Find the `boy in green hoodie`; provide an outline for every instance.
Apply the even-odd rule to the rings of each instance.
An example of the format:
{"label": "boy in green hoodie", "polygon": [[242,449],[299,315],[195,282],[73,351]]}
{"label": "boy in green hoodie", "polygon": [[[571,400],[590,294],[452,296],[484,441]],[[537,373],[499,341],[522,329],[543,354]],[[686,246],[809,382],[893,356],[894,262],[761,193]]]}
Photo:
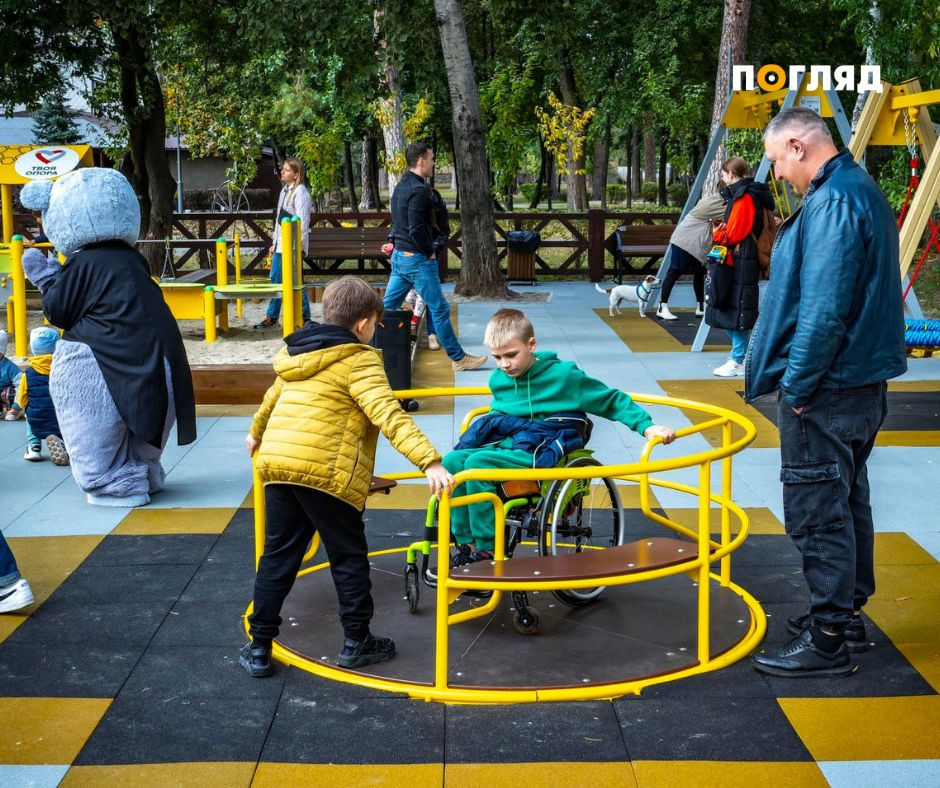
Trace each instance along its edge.
{"label": "boy in green hoodie", "polygon": [[[654,424],[648,413],[623,392],[590,377],[573,362],[561,361],[553,351],[536,351],[537,344],[532,324],[523,312],[513,309],[501,309],[491,318],[486,328],[484,342],[499,367],[490,376],[489,387],[493,396],[491,411],[537,423],[562,412],[584,412],[622,423],[648,439],[659,435],[667,445],[676,438],[671,428]],[[492,504],[487,502],[451,509],[451,529],[457,543],[457,550],[451,561],[452,568],[493,557],[495,526]],[[530,469],[536,466],[534,453],[511,447],[514,438],[510,436],[480,448],[454,449],[443,458],[443,465],[452,475],[466,469]],[[454,489],[452,496],[496,491],[497,482],[469,481]]]}

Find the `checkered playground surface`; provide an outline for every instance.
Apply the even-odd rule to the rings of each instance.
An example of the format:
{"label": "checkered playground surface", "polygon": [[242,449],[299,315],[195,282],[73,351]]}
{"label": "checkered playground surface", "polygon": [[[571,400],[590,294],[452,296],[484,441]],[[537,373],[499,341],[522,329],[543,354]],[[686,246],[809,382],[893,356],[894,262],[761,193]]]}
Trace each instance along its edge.
{"label": "checkered playground surface", "polygon": [[[727,669],[649,688],[641,695],[606,701],[494,706],[441,705],[334,682],[282,665],[272,679],[250,679],[238,665],[237,651],[245,639],[241,619],[252,593],[253,551],[250,466],[241,444],[253,406],[199,406],[199,441],[166,450],[167,486],[149,507],[131,511],[88,507],[65,467],[25,462],[23,422],[0,423],[0,525],[37,597],[34,606],[0,617],[0,785],[456,785],[867,785],[937,785],[940,766],[940,491],[934,470],[940,462],[940,360],[911,358],[909,372],[890,386],[891,414],[869,464],[876,528],[877,593],[865,610],[871,649],[857,656],[858,673],[843,679],[774,679],[755,672],[745,659]],[[630,310],[612,319],[590,283],[549,283],[550,303],[526,305],[541,347],[578,362],[587,372],[625,390],[710,401],[746,414],[759,427],[756,441],[734,460],[733,497],[750,514],[752,533],[732,560],[733,580],[757,597],[768,617],[767,645],[784,642],[786,617],[802,612],[807,598],[798,555],[783,532],[778,444],[772,406],[744,404],[742,379],[720,380],[710,373],[726,359],[723,349],[692,355],[682,332]],[[388,496],[374,496],[365,515],[372,550],[405,545],[421,535],[426,494],[422,485],[401,484]],[[486,399],[471,397],[424,407],[416,419],[438,448],[451,446],[463,414]],[[638,460],[643,440],[617,424],[597,423],[590,447],[607,464]],[[472,303],[455,310],[461,338],[471,352],[479,351],[484,324],[499,305]],[[447,385],[455,381],[442,353],[420,353],[414,385]],[[682,522],[694,523],[696,502],[684,494],[660,488],[654,505]],[[677,456],[707,449],[707,439],[693,435],[659,451],[656,456]],[[375,471],[389,473],[411,469],[383,440]],[[681,427],[698,415],[655,406],[654,421]],[[493,362],[480,371],[456,374],[456,385],[483,385]],[[691,293],[679,286],[669,304],[691,307]],[[634,489],[624,496],[629,518],[640,517]],[[693,471],[678,471],[668,477],[694,484]]]}

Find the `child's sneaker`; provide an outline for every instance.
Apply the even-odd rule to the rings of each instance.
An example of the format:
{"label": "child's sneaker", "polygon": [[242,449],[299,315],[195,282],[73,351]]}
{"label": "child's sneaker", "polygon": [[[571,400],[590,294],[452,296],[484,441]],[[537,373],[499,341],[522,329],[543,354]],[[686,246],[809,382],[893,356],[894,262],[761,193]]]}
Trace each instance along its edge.
{"label": "child's sneaker", "polygon": [[347,638],[344,643],[344,647],[338,658],[338,664],[343,667],[350,668],[357,668],[391,659],[395,654],[395,645],[393,639],[377,637],[371,634],[363,641],[358,641]]}
{"label": "child's sneaker", "polygon": [[713,370],[713,375],[721,377],[731,377],[744,376],[745,372],[745,364],[740,364],[729,358],[723,365]]}
{"label": "child's sneaker", "polygon": [[428,334],[428,349],[432,351],[437,351],[441,349],[441,345],[438,337],[434,334]]}
{"label": "child's sneaker", "polygon": [[25,413],[23,409],[17,410],[12,408],[7,411],[4,417],[4,421],[14,421],[23,418]]}
{"label": "child's sneaker", "polygon": [[41,452],[41,444],[29,444],[23,458],[28,461],[35,462],[41,461],[43,458]]}
{"label": "child's sneaker", "polygon": [[456,552],[451,556],[450,567],[451,569],[458,568],[470,562],[469,560],[473,550],[469,545],[461,544],[456,544]]}
{"label": "child's sneaker", "polygon": [[25,578],[21,578],[8,585],[0,587],[0,613],[5,613],[21,609],[33,603],[34,599],[33,593],[29,584]]}
{"label": "child's sneaker", "polygon": [[239,663],[251,677],[270,677],[274,672],[274,667],[271,658],[272,646],[249,642],[242,647],[239,657]]}
{"label": "child's sneaker", "polygon": [[473,563],[481,561],[492,561],[494,557],[492,552],[487,550],[475,550],[469,555],[467,563]]}
{"label": "child's sneaker", "polygon": [[53,464],[59,466],[66,466],[70,464],[69,456],[62,439],[55,435],[51,435],[46,438],[46,441]]}

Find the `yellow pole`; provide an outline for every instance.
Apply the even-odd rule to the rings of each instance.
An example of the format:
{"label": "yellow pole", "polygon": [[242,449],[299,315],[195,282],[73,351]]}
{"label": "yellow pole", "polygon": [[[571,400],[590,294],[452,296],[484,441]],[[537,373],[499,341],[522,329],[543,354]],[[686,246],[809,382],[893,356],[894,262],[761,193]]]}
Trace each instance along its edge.
{"label": "yellow pole", "polygon": [[13,239],[13,211],[12,186],[8,184],[2,184],[0,187],[0,195],[2,195],[2,221],[3,243],[10,243]]}
{"label": "yellow pole", "polygon": [[14,312],[12,300],[8,300],[6,305],[7,325],[7,330],[8,334],[12,335],[15,331],[14,324]]}
{"label": "yellow pole", "polygon": [[[25,277],[22,265],[23,249],[23,237],[17,234],[12,236],[11,243],[11,275],[13,290],[15,352],[18,357],[26,357],[28,353],[28,341],[26,301]],[[4,211],[4,223],[8,214]],[[4,185],[4,189],[10,188]],[[12,223],[12,213],[10,219]]]}
{"label": "yellow pole", "polygon": [[204,309],[205,341],[208,343],[214,343],[217,339],[215,316],[216,316],[216,304],[213,287],[209,286],[204,289]]}
{"label": "yellow pole", "polygon": [[[732,478],[732,462],[730,454],[722,460],[722,482],[721,531],[721,547],[727,546],[731,539],[730,510],[728,505],[731,500]],[[730,553],[721,559],[720,568],[721,586],[729,587],[731,580],[731,560]],[[726,422],[722,429],[722,448],[729,446],[732,441],[732,422]]]}
{"label": "yellow pole", "polygon": [[294,232],[293,232],[291,220],[285,217],[281,223],[281,247],[282,259],[281,263],[282,279],[282,314],[283,336],[287,337],[294,329],[294,302],[293,298],[294,270],[293,262],[294,258],[293,241]]}
{"label": "yellow pole", "polygon": [[302,314],[302,300],[303,276],[302,257],[303,259],[302,238],[302,226],[300,218],[296,216],[292,218],[292,224],[295,228],[295,248],[296,282],[300,289],[296,289],[293,294],[294,307],[295,327],[300,327],[303,321]]}
{"label": "yellow pole", "polygon": [[436,602],[435,676],[433,685],[438,689],[446,689],[448,684],[448,644],[449,628],[448,624],[449,608],[449,565],[450,561],[449,548],[450,520],[451,509],[449,496],[445,491],[441,496],[438,507],[438,584]]}
{"label": "yellow pole", "polygon": [[[216,240],[216,260],[217,282],[217,287],[224,287],[228,285],[227,254],[227,240],[223,237]],[[221,331],[227,332],[229,327],[228,322],[228,301],[224,299],[221,303],[221,311],[219,314],[219,327]]]}
{"label": "yellow pole", "polygon": [[259,479],[256,467],[257,453],[252,456],[253,485],[254,526],[255,532],[255,567],[257,571],[263,551],[265,539],[265,508],[264,489]]}
{"label": "yellow pole", "polygon": [[700,564],[698,575],[698,659],[700,666],[705,665],[710,659],[709,627],[710,617],[710,579],[709,575],[710,563],[710,523],[709,519],[710,507],[710,462],[704,462],[700,465],[699,480],[698,555]]}
{"label": "yellow pole", "polygon": [[[240,243],[240,234],[234,233],[234,259],[235,281],[236,285],[240,285],[241,281],[241,266]],[[243,299],[240,298],[236,300],[236,314],[238,318],[243,318]]]}

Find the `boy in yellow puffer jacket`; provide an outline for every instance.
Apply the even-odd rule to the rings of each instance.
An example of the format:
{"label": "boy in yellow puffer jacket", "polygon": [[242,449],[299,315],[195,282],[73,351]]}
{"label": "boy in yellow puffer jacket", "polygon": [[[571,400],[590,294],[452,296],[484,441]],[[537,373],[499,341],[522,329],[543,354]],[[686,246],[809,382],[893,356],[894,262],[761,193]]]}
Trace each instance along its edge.
{"label": "boy in yellow puffer jacket", "polygon": [[354,668],[389,659],[396,653],[393,640],[373,636],[368,629],[373,613],[367,543],[362,515],[371,482],[379,429],[391,445],[425,473],[433,493],[452,488],[454,479],[441,464],[439,453],[400,406],[389,385],[379,353],[369,345],[384,304],[369,284],[351,275],[330,284],[323,293],[323,324],[309,324],[286,338],[286,345],[273,360],[278,379],[266,394],[244,443],[251,456],[257,452],[257,473],[265,486],[266,540],[255,583],[254,606],[249,629],[252,640],[242,648],[239,662],[252,677],[272,675],[271,644],[279,632],[281,607],[292,586],[314,533],[319,533],[330,561],[346,641],[337,663]]}

